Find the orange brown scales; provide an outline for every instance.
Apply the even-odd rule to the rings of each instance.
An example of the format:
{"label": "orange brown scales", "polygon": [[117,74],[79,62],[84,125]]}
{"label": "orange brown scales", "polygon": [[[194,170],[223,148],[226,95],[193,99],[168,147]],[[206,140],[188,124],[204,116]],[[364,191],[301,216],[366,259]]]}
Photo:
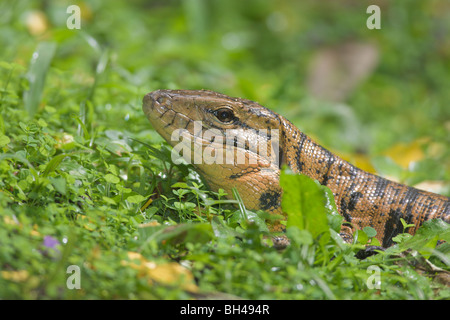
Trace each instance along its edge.
{"label": "orange brown scales", "polygon": [[[217,191],[220,187],[232,196],[231,189],[235,186],[249,210],[264,210],[270,213],[281,214],[281,189],[279,185],[280,166],[286,164],[296,173],[305,174],[330,188],[334,195],[337,207],[342,216],[354,227],[360,229],[369,225],[377,230],[377,239],[386,247],[392,244],[392,237],[404,230],[399,218],[416,225],[408,231],[413,234],[424,221],[438,217],[450,223],[450,198],[420,190],[393,182],[359,169],[317,144],[282,116],[250,100],[229,97],[225,95],[205,90],[159,90],[145,95],[143,102],[143,111],[159,134],[173,147],[179,141],[171,141],[171,135],[175,129],[186,129],[190,137],[202,146],[200,152],[204,152],[206,148],[212,148],[215,156],[221,147],[231,146],[236,156],[241,155],[246,162],[220,163],[198,163],[194,165],[211,189]],[[201,134],[212,129],[223,134],[245,128],[246,144],[238,145],[236,136],[232,142],[209,137],[205,138]],[[261,136],[261,132],[277,129],[280,134],[277,141],[279,154],[272,152],[261,155],[255,149],[256,142],[274,143],[275,138]],[[194,121],[202,121],[201,132],[195,132]],[[278,223],[272,226],[272,231],[282,231],[282,224]]]}

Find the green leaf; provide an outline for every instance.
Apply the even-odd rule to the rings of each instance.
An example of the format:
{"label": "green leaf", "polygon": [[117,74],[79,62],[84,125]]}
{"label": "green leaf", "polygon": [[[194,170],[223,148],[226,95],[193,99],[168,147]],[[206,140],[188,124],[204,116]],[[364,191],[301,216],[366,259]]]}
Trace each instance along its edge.
{"label": "green leaf", "polygon": [[52,178],[51,176],[49,179],[54,188],[60,193],[64,195],[66,194],[66,181],[64,178],[60,177]]}
{"label": "green leaf", "polygon": [[127,201],[131,203],[141,203],[141,202],[146,200],[147,199],[143,196],[138,194],[139,195],[133,195],[126,198]]}
{"label": "green leaf", "polygon": [[29,83],[29,90],[24,92],[24,106],[30,118],[34,116],[38,109],[41,99],[45,83],[45,80],[47,72],[54,55],[56,48],[56,43],[50,42],[40,42],[32,57],[29,70],[26,75],[26,77]]}
{"label": "green leaf", "polygon": [[112,199],[108,197],[104,196],[103,195],[102,200],[107,203],[112,205],[116,205],[116,202]]}
{"label": "green leaf", "polygon": [[83,133],[83,135],[84,139],[89,140],[90,138],[89,132],[88,131],[85,125],[82,120],[78,115],[72,114],[71,116],[79,125]]}
{"label": "green leaf", "polygon": [[46,177],[58,167],[62,160],[68,156],[67,154],[60,154],[56,156],[52,158],[52,159],[46,166],[43,172],[43,177]]}
{"label": "green leaf", "polygon": [[414,227],[416,225],[412,224],[407,224],[405,220],[402,218],[400,218],[400,219],[401,224],[402,222],[403,230],[405,230],[410,227]]}
{"label": "green leaf", "polygon": [[355,234],[354,235],[354,240],[355,238],[357,242],[364,245],[368,243],[369,238],[366,233],[362,230],[356,230]]}
{"label": "green leaf", "polygon": [[105,180],[110,183],[116,184],[120,182],[120,179],[116,176],[115,175],[108,173],[110,174],[106,174],[104,177]]}
{"label": "green leaf", "polygon": [[212,220],[211,221],[211,226],[215,236],[218,238],[232,238],[237,236],[240,235],[238,232],[231,228],[223,221],[222,217],[214,216]]}
{"label": "green leaf", "polygon": [[261,216],[256,213],[252,211],[248,211],[247,209],[246,213],[249,221],[255,224],[260,231],[265,232],[269,232],[269,230],[266,223],[265,224],[265,219],[262,217],[265,215],[261,214]]}
{"label": "green leaf", "polygon": [[368,227],[364,227],[363,230],[368,237],[371,238],[375,237],[377,233],[375,229],[373,227],[367,226]]}
{"label": "green leaf", "polygon": [[9,137],[5,135],[1,134],[0,135],[0,147],[2,147],[8,144],[10,141]]}
{"label": "green leaf", "polygon": [[196,204],[191,202],[174,202],[174,207],[177,209],[184,210],[188,210],[192,209],[196,207]]}
{"label": "green leaf", "polygon": [[320,185],[310,178],[304,175],[298,174],[293,174],[286,171],[281,171],[280,184],[283,189],[282,210],[288,215],[287,228],[294,226],[301,230],[308,230],[315,239],[322,235],[321,241],[326,242],[329,238],[330,234],[327,215],[328,210],[326,207],[327,201],[327,197]]}
{"label": "green leaf", "polygon": [[299,230],[298,228],[288,227],[286,231],[287,237],[290,239],[291,243],[294,243],[298,245],[311,245],[313,242],[313,238],[311,234],[308,230],[302,229],[304,230]]}
{"label": "green leaf", "polygon": [[[163,240],[165,245],[176,245],[181,243],[185,243],[189,242],[194,243],[204,243],[209,241],[213,239],[214,237],[213,231],[211,225],[208,223],[189,223],[185,224],[179,224],[174,226],[162,227],[164,228],[158,227],[158,232],[155,232],[145,239],[145,243],[154,240],[161,243]],[[144,230],[148,228],[140,228],[138,232],[144,236],[148,233]],[[147,227],[152,229],[154,227]]]}
{"label": "green leaf", "polygon": [[3,68],[9,70],[13,69],[24,70],[25,68],[21,65],[17,63],[12,62],[0,61],[0,68]]}
{"label": "green leaf", "polygon": [[3,68],[8,70],[12,69],[12,68],[11,64],[5,61],[0,61],[0,68]]}
{"label": "green leaf", "polygon": [[407,233],[403,233],[399,234],[392,238],[393,241],[397,243],[403,243],[407,240],[412,237],[411,234]]}
{"label": "green leaf", "polygon": [[328,217],[328,222],[330,226],[334,231],[339,232],[340,232],[342,224],[344,218],[340,215],[335,203],[334,196],[332,192],[328,187],[321,185],[320,186],[320,187],[325,194],[326,198],[326,203],[325,207],[327,208],[328,212],[327,219]]}
{"label": "green leaf", "polygon": [[409,235],[406,239],[402,239],[401,246],[403,248],[408,248],[416,250],[420,253],[426,258],[430,257],[434,248],[436,247],[438,240],[443,240],[450,243],[450,224],[447,223],[440,219],[433,219],[424,222],[422,226],[418,229],[414,236],[410,236],[409,234],[401,234],[396,237],[403,235]]}
{"label": "green leaf", "polygon": [[183,182],[178,182],[176,183],[172,185],[171,184],[171,188],[185,188],[183,189],[189,188],[187,184]]}

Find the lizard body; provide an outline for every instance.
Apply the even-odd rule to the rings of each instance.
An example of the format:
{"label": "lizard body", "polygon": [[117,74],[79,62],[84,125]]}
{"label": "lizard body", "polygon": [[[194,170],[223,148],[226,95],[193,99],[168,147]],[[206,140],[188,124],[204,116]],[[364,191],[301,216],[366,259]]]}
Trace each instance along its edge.
{"label": "lizard body", "polygon": [[[384,247],[392,245],[392,238],[404,230],[399,218],[416,226],[408,230],[412,235],[424,221],[439,217],[450,224],[450,198],[397,183],[359,169],[316,143],[285,118],[253,101],[232,97],[206,90],[157,90],[146,95],[143,100],[143,110],[156,131],[170,144],[175,147],[180,146],[180,139],[174,140],[173,132],[179,128],[186,138],[185,145],[194,153],[187,158],[191,159],[207,154],[210,158],[195,162],[194,166],[212,190],[224,189],[230,196],[232,187],[236,187],[247,208],[251,210],[264,210],[270,213],[283,215],[281,208],[282,191],[279,184],[280,169],[283,164],[289,166],[293,172],[304,174],[330,188],[334,195],[337,208],[346,221],[354,228],[361,229],[367,226],[373,227],[377,232],[377,238]],[[217,161],[222,154],[220,150],[232,150],[234,154],[231,161]],[[279,222],[272,225],[272,231],[283,231],[283,225]],[[271,145],[265,152],[260,152],[259,145]],[[349,227],[343,226],[342,232],[349,232]],[[192,148],[191,142],[196,143],[199,148]]]}

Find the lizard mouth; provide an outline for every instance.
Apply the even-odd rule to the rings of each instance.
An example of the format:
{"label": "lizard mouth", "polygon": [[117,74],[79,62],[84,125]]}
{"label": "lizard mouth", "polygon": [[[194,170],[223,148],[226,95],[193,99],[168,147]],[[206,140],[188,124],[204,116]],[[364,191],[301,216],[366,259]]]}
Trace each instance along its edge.
{"label": "lizard mouth", "polygon": [[156,90],[145,95],[143,101],[143,110],[148,119],[153,127],[170,145],[174,146],[175,143],[172,139],[172,133],[177,130],[183,130],[192,135],[194,131],[194,122],[189,115],[190,111],[189,108],[184,108],[185,103],[179,103],[180,96],[177,92],[177,90]]}
{"label": "lizard mouth", "polygon": [[158,119],[164,115],[172,106],[172,95],[168,92],[164,90],[159,90],[148,93],[144,96],[143,103],[143,110],[145,114],[152,124],[155,125],[154,120]]}

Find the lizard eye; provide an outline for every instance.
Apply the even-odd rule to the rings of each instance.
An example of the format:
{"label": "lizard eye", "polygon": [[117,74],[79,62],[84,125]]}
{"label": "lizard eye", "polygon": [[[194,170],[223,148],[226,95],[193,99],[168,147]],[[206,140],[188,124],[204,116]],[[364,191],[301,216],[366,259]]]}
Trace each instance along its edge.
{"label": "lizard eye", "polygon": [[214,114],[218,120],[224,123],[228,123],[232,122],[235,118],[233,111],[227,108],[222,108],[215,111],[214,110]]}

